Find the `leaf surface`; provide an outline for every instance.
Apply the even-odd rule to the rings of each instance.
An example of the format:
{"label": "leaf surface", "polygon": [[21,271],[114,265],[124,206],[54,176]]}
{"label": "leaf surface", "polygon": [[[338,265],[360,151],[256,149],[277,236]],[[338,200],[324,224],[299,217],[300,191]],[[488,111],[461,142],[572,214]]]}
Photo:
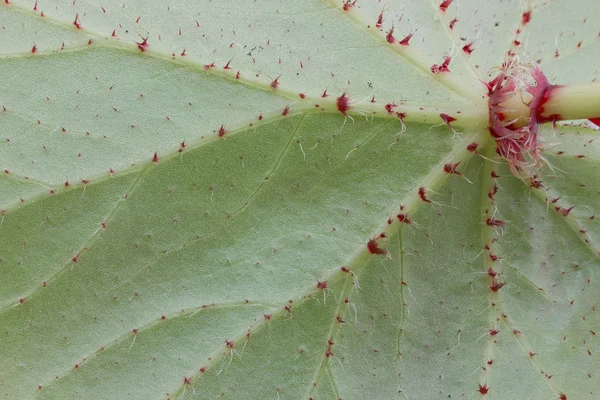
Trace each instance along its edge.
{"label": "leaf surface", "polygon": [[594,398],[600,390],[599,291],[595,275],[600,265],[598,130],[579,122],[541,128],[546,163],[533,181],[515,178],[499,156],[488,131],[486,86],[509,50],[537,61],[555,83],[591,81],[598,77],[598,21],[585,16],[596,1],[516,2],[340,1],[318,0],[270,2],[243,1],[148,3],[12,0],[0,6],[0,192],[0,357],[0,392],[3,398],[91,398],[410,399],[457,398],[514,399]]}

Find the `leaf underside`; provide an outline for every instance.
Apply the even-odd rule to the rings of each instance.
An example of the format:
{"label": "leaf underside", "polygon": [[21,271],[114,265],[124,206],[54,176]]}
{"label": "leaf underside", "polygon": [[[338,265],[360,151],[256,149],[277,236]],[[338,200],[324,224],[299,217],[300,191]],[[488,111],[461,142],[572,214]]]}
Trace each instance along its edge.
{"label": "leaf underside", "polygon": [[[11,0],[0,6],[0,352],[0,396],[7,399],[64,398],[398,399],[473,398],[500,399],[594,399],[600,392],[600,292],[595,276],[600,266],[600,192],[598,131],[583,122],[541,127],[545,164],[534,181],[517,179],[497,155],[487,129],[486,100],[481,81],[489,80],[509,50],[538,62],[554,83],[590,81],[598,78],[600,24],[585,18],[595,0],[536,2],[456,0],[444,11],[437,2],[360,0],[356,2],[317,0],[269,2],[243,1],[107,2]],[[451,55],[450,72],[432,74],[430,67]],[[443,123],[440,113],[458,118],[455,125]],[[349,99],[350,110],[338,109],[340,99]],[[386,113],[385,103],[406,116]],[[412,33],[408,47],[398,43]],[[473,53],[461,50],[473,40]]]}

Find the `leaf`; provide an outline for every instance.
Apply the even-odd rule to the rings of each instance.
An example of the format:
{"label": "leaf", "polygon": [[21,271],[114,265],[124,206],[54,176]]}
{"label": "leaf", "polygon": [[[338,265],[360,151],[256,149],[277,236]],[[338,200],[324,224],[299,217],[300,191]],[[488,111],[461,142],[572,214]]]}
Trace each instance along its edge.
{"label": "leaf", "polygon": [[6,398],[100,398],[388,399],[478,398],[511,399],[593,398],[600,390],[599,291],[595,273],[600,265],[599,195],[597,129],[577,122],[541,127],[546,164],[532,180],[516,178],[497,153],[488,129],[487,81],[495,76],[508,51],[526,60],[537,60],[554,83],[588,82],[598,78],[598,21],[587,16],[594,0],[542,2],[419,1],[399,2],[313,0],[274,2],[239,1],[158,3],[9,0],[0,6],[0,170],[0,358],[0,393]]}

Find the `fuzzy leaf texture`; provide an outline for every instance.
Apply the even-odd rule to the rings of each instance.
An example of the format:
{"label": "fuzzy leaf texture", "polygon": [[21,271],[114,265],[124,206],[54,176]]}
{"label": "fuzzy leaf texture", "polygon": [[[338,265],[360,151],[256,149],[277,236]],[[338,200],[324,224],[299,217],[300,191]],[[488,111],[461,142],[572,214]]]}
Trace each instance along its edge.
{"label": "fuzzy leaf texture", "polygon": [[182,0],[166,1],[8,0],[0,5],[0,395],[2,399],[592,399],[600,397],[600,225],[599,132],[592,123],[579,121],[541,125],[539,136],[544,160],[533,178],[516,177],[498,154],[488,128],[487,87],[508,55],[539,65],[552,83],[592,82],[600,75],[599,1],[595,0],[516,1],[336,0]]}

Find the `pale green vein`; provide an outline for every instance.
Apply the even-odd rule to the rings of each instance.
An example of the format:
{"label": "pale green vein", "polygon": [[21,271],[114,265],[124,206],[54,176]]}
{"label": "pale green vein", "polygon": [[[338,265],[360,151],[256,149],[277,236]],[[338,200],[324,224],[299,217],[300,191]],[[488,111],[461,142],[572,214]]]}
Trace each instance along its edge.
{"label": "pale green vein", "polygon": [[521,278],[529,285],[535,289],[535,293],[541,293],[542,297],[546,300],[551,304],[553,304],[554,300],[550,298],[543,288],[539,286],[535,283],[528,277],[520,271],[520,269],[512,265],[505,260],[503,260],[502,263],[511,270],[517,275]]}
{"label": "pale green vein", "polygon": [[[485,154],[483,174],[481,187],[482,233],[482,239],[483,245],[489,246],[491,252],[497,255],[496,251],[499,247],[494,238],[502,238],[502,235],[497,235],[497,227],[488,226],[485,221],[488,217],[492,217],[493,213],[496,208],[494,203],[488,196],[488,191],[492,190],[494,183],[494,178],[491,177],[491,173],[494,167],[492,161],[495,155],[492,147],[489,147]],[[539,373],[541,370],[535,360],[529,356],[529,349],[527,349],[523,338],[517,337],[518,335],[506,316],[503,298],[505,296],[504,292],[501,288],[495,292],[488,287],[488,294],[490,314],[490,328],[498,329],[497,322],[503,323],[509,329],[503,336],[510,335],[516,340]],[[486,365],[486,361],[493,359],[495,341],[498,336],[493,336],[486,333],[488,337],[488,343],[482,364],[487,366],[481,373],[480,383],[489,385],[494,365]],[[500,276],[502,276],[503,263],[499,262],[493,262],[487,254],[483,254],[484,271],[486,272],[491,269]],[[539,374],[554,393],[559,393],[546,378],[545,379],[543,374]],[[524,277],[528,283],[535,287],[537,292],[538,287],[525,277]],[[494,279],[488,276],[487,279],[491,286]],[[544,292],[544,297],[548,297]]]}
{"label": "pale green vein", "polygon": [[[477,139],[482,139],[481,146],[488,146],[492,140],[483,132],[477,132],[461,140],[441,163],[433,168],[429,173],[409,195],[401,200],[401,204],[405,204],[406,213],[414,212],[422,203],[417,193],[418,186],[424,185],[433,190],[437,189],[448,175],[443,171],[443,165],[448,162],[464,161],[473,154],[467,150],[467,145]],[[359,250],[348,258],[345,264],[353,273],[358,274],[361,270],[373,256],[368,250],[364,244],[360,244]],[[341,269],[336,268],[330,271],[319,280],[333,283],[348,276]],[[211,361],[205,365],[207,369],[211,368],[227,354],[227,346],[222,346],[212,353]],[[293,304],[299,304],[312,298],[310,294],[319,293],[313,285],[297,297]],[[385,231],[389,236],[402,227],[396,220],[391,226],[386,221],[378,231]],[[247,339],[246,332],[242,332],[233,339],[236,343],[244,344]],[[249,332],[254,333],[267,324],[265,320],[252,327]],[[272,314],[271,321],[285,314],[283,307]],[[181,384],[173,393],[175,397],[179,396],[185,388],[185,384]],[[197,372],[191,379],[192,383],[199,378],[201,373]],[[341,300],[346,297],[340,296]]]}
{"label": "pale green vein", "polygon": [[[496,206],[488,196],[488,192],[492,190],[494,184],[494,180],[491,176],[494,167],[491,160],[494,158],[494,146],[489,146],[484,150],[483,167],[480,178],[481,179],[480,188],[480,203],[482,251],[482,266],[485,274],[490,269],[501,275],[501,264],[493,262],[484,249],[488,245],[488,251],[495,252],[497,247],[494,243],[495,228],[487,225],[486,221],[488,217],[492,217]],[[485,287],[488,292],[488,308],[490,312],[488,320],[490,329],[497,329],[496,321],[502,318],[496,306],[498,296],[487,286]],[[486,332],[487,342],[482,359],[482,365],[486,365],[488,360],[492,360],[495,348],[495,337]],[[480,372],[479,384],[489,386],[493,365],[489,365]],[[486,274],[486,280],[491,286],[493,279]],[[484,393],[483,398],[488,397]]]}
{"label": "pale green vein", "polygon": [[[325,374],[327,374],[331,381],[332,387],[336,394],[336,397],[339,398],[338,389],[330,369],[329,363],[332,357],[335,357],[335,344],[337,341],[341,324],[336,317],[343,315],[347,307],[344,301],[352,289],[353,285],[353,281],[350,276],[347,276],[342,291],[338,295],[338,303],[330,325],[330,328],[326,340],[331,340],[334,344],[332,348],[333,355],[327,355],[328,342],[324,342],[324,350],[322,354],[320,362],[313,378],[310,383],[308,393],[304,398],[314,398],[314,395],[318,387],[318,383]],[[360,270],[368,260],[364,260],[363,266],[355,266]]]}
{"label": "pale green vein", "polygon": [[[401,353],[401,337],[406,316],[406,308],[404,298],[404,266],[405,262],[404,255],[405,255],[404,251],[403,236],[405,227],[401,227],[398,231],[398,245],[399,249],[398,264],[400,279],[399,289],[400,293],[400,298],[401,304],[399,305],[402,309],[400,325],[398,329],[397,339],[397,343],[395,359],[398,360]],[[400,378],[399,373],[398,376],[398,381]]]}
{"label": "pale green vein", "polygon": [[242,206],[232,213],[232,216],[244,211],[251,201],[265,188],[268,183],[268,179],[270,179],[272,175],[277,169],[281,162],[284,156],[290,148],[292,143],[295,136],[298,132],[306,115],[304,112],[299,118],[294,129],[293,129],[289,139],[273,166],[267,174],[265,178],[256,189],[246,200],[242,205]]}
{"label": "pale green vein", "polygon": [[449,26],[450,20],[447,12],[444,12],[439,8],[440,2],[439,0],[431,0],[431,4],[435,11],[438,17],[443,31],[453,44],[456,47],[458,55],[462,62],[466,65],[473,77],[477,80],[484,81],[483,77],[480,76],[479,72],[470,61],[468,57],[462,49],[458,35],[456,34],[454,30],[450,30]]}
{"label": "pale green vein", "polygon": [[[192,151],[206,144],[211,143],[217,140],[225,140],[229,137],[250,130],[249,123],[242,123],[228,131],[225,138],[220,138],[217,131],[209,131],[204,135],[199,136],[196,140],[186,143],[186,150],[182,153],[179,152],[180,148],[179,143],[164,151],[161,151],[159,155],[161,160],[167,160],[177,157],[185,156],[185,153]],[[56,194],[60,193],[67,190],[75,190],[80,187],[84,187],[88,184],[100,183],[105,180],[110,178],[112,174],[108,170],[104,172],[87,178],[88,183],[80,182],[72,182],[68,188],[63,185],[53,187]],[[331,108],[323,110],[316,108],[308,102],[302,102],[291,106],[288,118],[301,113],[321,114],[319,113],[337,113],[338,111]],[[4,209],[6,213],[17,209],[26,204],[30,204],[45,199],[49,194],[47,193],[40,193],[24,199]],[[285,118],[280,112],[272,112],[263,116],[263,121],[251,122],[252,128],[256,128],[262,125]],[[114,170],[114,173],[131,173],[147,167],[153,162],[149,159],[144,162],[131,166],[124,170]],[[392,118],[397,119],[397,117],[384,114],[372,115],[372,118]],[[487,141],[487,135],[483,132],[483,142]],[[434,112],[438,112],[436,108]]]}
{"label": "pale green vein", "polygon": [[[225,140],[229,137],[249,130],[248,123],[243,123],[229,130],[226,138],[220,138],[217,132],[209,131],[204,135],[202,135],[192,142],[186,143],[186,149],[183,153],[179,153],[180,145],[174,146],[167,151],[161,152],[159,155],[162,162],[178,157],[184,157],[185,153],[193,151],[205,145],[213,142],[217,140]],[[88,177],[88,183],[80,182],[71,182],[68,188],[63,185],[53,187],[56,194],[69,190],[77,190],[90,184],[97,184],[111,178],[112,173],[108,170],[103,173],[93,176]],[[6,208],[6,214],[27,204],[31,204],[35,202],[43,200],[50,195],[45,192],[25,199],[22,199],[26,201],[16,203],[12,206]],[[135,165],[121,171],[119,169],[112,171],[116,174],[127,174],[137,172],[149,167],[154,163],[149,159],[144,162]],[[262,125],[285,118],[278,112],[265,115],[262,121],[253,124],[254,128]],[[298,111],[290,112],[289,118],[297,115]],[[309,107],[308,111],[313,111],[313,107]]]}
{"label": "pale green vein", "polygon": [[403,46],[388,43],[383,33],[376,29],[374,21],[369,24],[362,13],[356,7],[352,7],[344,12],[342,8],[342,1],[336,0],[324,0],[349,18],[362,28],[364,32],[375,38],[385,46],[401,56],[405,60],[416,67],[424,74],[462,97],[477,102],[485,95],[484,85],[478,85],[478,81],[468,81],[455,74],[449,73],[441,73],[435,74],[431,72],[430,68],[435,62],[427,61],[411,46]]}
{"label": "pale green vein", "polygon": [[331,368],[327,367],[327,372],[329,380],[336,398],[340,398],[338,386],[335,378],[332,373]]}
{"label": "pale green vein", "polygon": [[[238,346],[243,345],[249,340],[248,333],[253,335],[259,332],[267,326],[269,322],[284,317],[288,311],[282,306],[272,312],[270,320],[264,318],[256,324],[251,326],[247,331],[244,331],[230,339]],[[219,361],[221,361],[228,353],[228,351],[234,351],[223,344],[208,356],[208,362],[202,364],[205,368],[205,372],[215,367]],[[296,298],[293,302],[296,306],[303,303],[302,302],[311,300],[314,298],[310,295],[316,293],[313,286],[312,290],[307,291],[308,294]],[[181,383],[175,390],[171,391],[174,398],[179,398],[185,390],[185,384]],[[202,373],[203,372],[197,372],[191,376],[190,381],[193,384],[198,380]],[[337,275],[338,279],[343,276],[337,272],[331,275]]]}
{"label": "pale green vein", "polygon": [[[250,72],[242,72],[239,79],[234,78],[236,74],[217,67],[206,70],[202,64],[180,58],[174,58],[168,55],[152,50],[147,50],[142,56],[135,44],[121,42],[108,38],[106,42],[93,43],[89,45],[69,51],[65,51],[30,54],[24,55],[19,58],[36,59],[56,56],[68,52],[74,53],[88,51],[98,48],[114,49],[136,54],[142,57],[164,61],[204,74],[221,78],[234,83],[244,85],[251,89],[269,93],[290,101],[290,109],[294,111],[338,113],[337,102],[337,94],[332,94],[325,98],[309,93],[305,94],[305,98],[301,100],[296,92],[286,87],[285,83],[281,82],[276,90],[272,89],[267,82]],[[402,121],[435,124],[441,121],[440,114],[442,113],[453,116],[456,120],[452,125],[463,126],[475,126],[487,124],[488,113],[487,104],[481,102],[481,98],[477,98],[473,105],[452,105],[447,104],[423,106],[402,101],[397,104],[392,102],[370,101],[355,102],[351,99],[349,113],[356,116],[369,115],[392,119],[398,119],[397,113],[404,113]],[[394,112],[390,113],[384,108],[389,102],[394,104]]]}
{"label": "pale green vein", "polygon": [[[586,229],[573,215],[569,214],[565,216],[559,215],[559,211],[553,211],[554,216],[556,221],[558,219],[563,221],[570,229],[573,233],[584,246],[586,248],[590,251],[592,256],[596,259],[600,259],[600,249],[595,248],[591,240],[586,240],[586,235],[582,235],[581,231]],[[544,189],[538,189],[532,188],[531,192],[534,194],[534,197],[547,206],[550,202],[549,198],[548,198]],[[558,193],[556,190],[552,189],[553,192]],[[562,197],[559,193],[556,197]]]}
{"label": "pale green vein", "polygon": [[95,43],[75,46],[65,46],[63,49],[57,48],[53,50],[37,50],[34,55],[30,51],[26,51],[14,53],[4,53],[0,55],[0,61],[8,60],[13,59],[19,59],[37,57],[45,57],[58,54],[73,53],[83,51],[91,47],[98,47]]}
{"label": "pale green vein", "polygon": [[[546,378],[542,371],[546,371],[541,367],[537,358],[530,355],[530,351],[534,353],[532,350],[531,346],[528,345],[527,341],[522,334],[514,333],[515,331],[513,326],[507,318],[501,318],[502,321],[507,328],[510,332],[510,336],[514,339],[523,350],[525,355],[535,369],[538,373],[537,374],[549,388],[553,392],[556,394],[561,393],[552,383],[550,379]],[[504,310],[503,304],[499,304],[500,309]]]}
{"label": "pale green vein", "polygon": [[[52,375],[57,377],[46,382],[42,385],[45,389],[57,384],[77,371],[85,370],[86,366],[94,361],[103,352],[107,352],[121,344],[126,340],[135,335],[143,335],[148,334],[162,324],[169,323],[172,319],[179,318],[191,318],[205,310],[210,310],[219,309],[224,311],[240,307],[250,307],[257,308],[257,316],[261,313],[267,313],[275,309],[274,305],[252,302],[245,303],[239,302],[229,302],[206,305],[201,305],[187,310],[183,313],[179,312],[174,316],[165,315],[152,320],[137,328],[137,334],[130,331],[124,332],[106,341],[102,346],[102,352],[94,350],[76,360],[80,360],[78,369],[70,368]],[[30,398],[36,398],[38,391]],[[167,317],[165,321],[163,317]]]}
{"label": "pale green vein", "polygon": [[20,183],[24,182],[33,184],[37,185],[40,189],[47,190],[53,189],[50,184],[26,176],[14,171],[7,170],[8,172],[1,171],[0,173],[2,173],[4,178],[10,180],[14,182],[20,182]]}
{"label": "pale green vein", "polygon": [[[276,91],[270,87],[270,82],[256,75],[262,76],[258,71],[252,72],[240,70],[232,66],[236,69],[226,70],[220,66],[216,66],[207,70],[204,66],[212,63],[209,61],[194,61],[188,58],[180,57],[174,57],[170,54],[157,51],[152,48],[148,48],[142,55],[160,59],[175,64],[184,65],[203,72],[231,80],[253,88],[274,93],[285,98],[297,100],[298,96],[296,91],[286,88],[286,83],[281,81]],[[84,47],[79,46],[73,47],[75,51],[97,46],[124,50],[141,55],[136,43],[122,41],[84,27],[80,31],[90,37],[100,40]],[[67,31],[73,31],[72,25],[61,20],[48,16],[41,17],[36,13],[19,5],[13,4],[7,6],[3,3],[1,5],[61,28]],[[30,54],[22,53],[24,57],[31,57],[46,56],[58,53],[56,52],[36,52],[36,54]],[[239,79],[235,78],[238,71],[240,71]]]}
{"label": "pale green vein", "polygon": [[[96,241],[102,231],[100,224],[97,229],[88,237],[85,240],[77,251],[73,252],[73,254],[80,254],[84,251],[88,250]],[[50,283],[59,278],[61,274],[65,273],[68,267],[74,267],[74,262],[70,259],[44,280]],[[123,203],[127,201],[125,198],[121,198],[116,200],[103,220],[107,223],[115,216]],[[141,169],[127,190],[128,197],[130,197],[138,186],[142,177],[148,169],[148,167]],[[20,296],[17,298],[26,298],[30,300],[34,299],[37,293],[41,291],[43,287],[38,285],[34,289],[28,293]],[[4,313],[15,305],[8,305],[4,307],[0,307],[0,315],[4,314]]]}

